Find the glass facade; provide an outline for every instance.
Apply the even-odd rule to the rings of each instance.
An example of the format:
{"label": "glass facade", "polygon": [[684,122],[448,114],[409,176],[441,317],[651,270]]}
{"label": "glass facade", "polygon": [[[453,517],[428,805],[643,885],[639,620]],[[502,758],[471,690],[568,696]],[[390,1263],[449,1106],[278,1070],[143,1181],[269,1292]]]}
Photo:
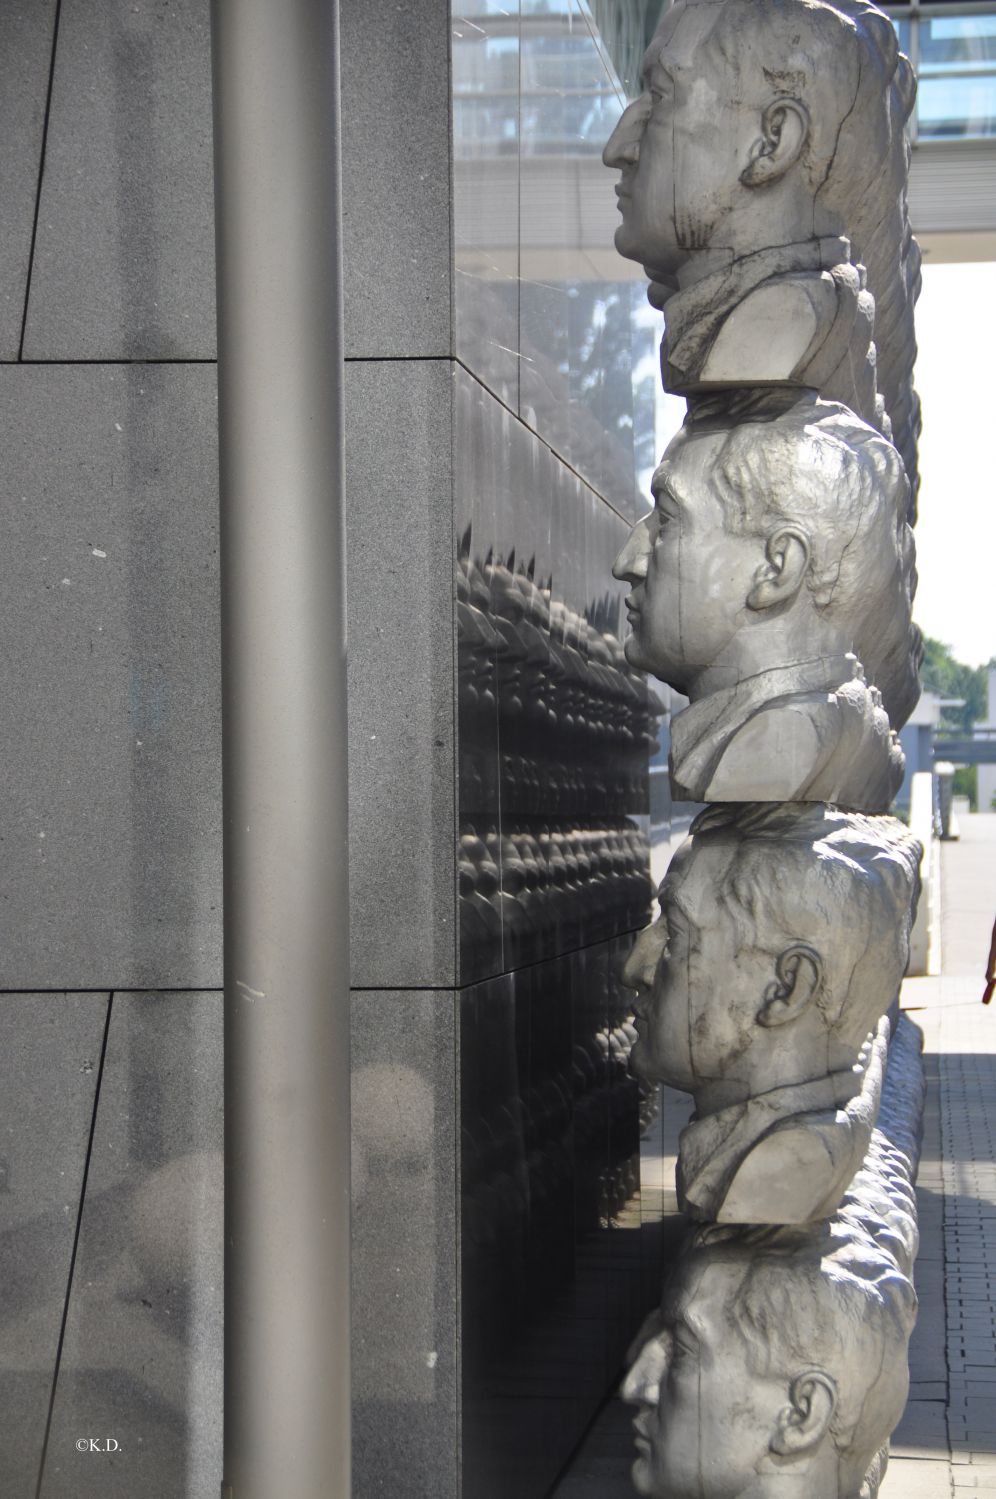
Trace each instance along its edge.
{"label": "glass facade", "polygon": [[933,5],[926,8],[918,6],[889,8],[904,52],[910,57],[919,78],[914,130],[917,141],[985,140],[996,137],[996,8]]}
{"label": "glass facade", "polygon": [[650,767],[666,764],[666,692],[632,669],[623,655],[625,586],[612,579],[612,562],[648,501],[649,477],[685,403],[661,401],[659,371],[660,315],[648,305],[643,270],[614,253],[616,174],[603,166],[600,152],[638,82],[640,61],[661,5],[622,0],[476,0],[472,9],[452,13],[456,386],[453,430],[457,621],[461,1307],[462,1493],[469,1499],[536,1498],[546,1492],[615,1377],[629,1340],[657,1295],[669,1221],[676,1221],[671,1158],[685,1113],[629,1074],[633,994],[620,980],[633,936],[651,917],[651,842],[668,840],[672,809]]}

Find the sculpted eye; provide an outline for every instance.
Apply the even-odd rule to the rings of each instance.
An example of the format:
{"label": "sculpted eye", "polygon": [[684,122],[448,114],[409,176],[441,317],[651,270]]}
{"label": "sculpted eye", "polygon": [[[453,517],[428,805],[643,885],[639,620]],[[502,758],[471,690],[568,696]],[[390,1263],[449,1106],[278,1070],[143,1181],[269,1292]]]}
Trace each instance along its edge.
{"label": "sculpted eye", "polygon": [[680,1335],[676,1335],[673,1341],[672,1350],[672,1362],[677,1362],[683,1360],[691,1360],[697,1357],[698,1351],[695,1344],[685,1339]]}
{"label": "sculpted eye", "polygon": [[674,514],[660,505],[656,505],[654,512],[654,540],[658,539],[666,529],[676,518]]}

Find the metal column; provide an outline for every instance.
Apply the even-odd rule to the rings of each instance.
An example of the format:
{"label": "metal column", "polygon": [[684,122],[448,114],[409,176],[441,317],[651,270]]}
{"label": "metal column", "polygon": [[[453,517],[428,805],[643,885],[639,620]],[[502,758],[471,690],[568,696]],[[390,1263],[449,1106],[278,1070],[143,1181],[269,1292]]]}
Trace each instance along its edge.
{"label": "metal column", "polygon": [[222,516],[226,1083],[225,1493],[236,1499],[349,1499],[349,1116],[347,771],[342,474],[342,368],[339,236],[337,0],[213,0],[213,26]]}

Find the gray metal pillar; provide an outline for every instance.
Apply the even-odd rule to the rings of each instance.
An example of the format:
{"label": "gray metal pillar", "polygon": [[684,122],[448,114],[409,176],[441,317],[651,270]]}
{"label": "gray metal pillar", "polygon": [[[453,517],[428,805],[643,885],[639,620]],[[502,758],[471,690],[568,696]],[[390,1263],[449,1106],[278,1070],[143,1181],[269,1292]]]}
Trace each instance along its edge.
{"label": "gray metal pillar", "polygon": [[342,483],[342,357],[340,313],[337,0],[213,0],[221,480],[222,496],[226,1078],[225,1493],[236,1499],[349,1499],[349,1113],[347,764]]}

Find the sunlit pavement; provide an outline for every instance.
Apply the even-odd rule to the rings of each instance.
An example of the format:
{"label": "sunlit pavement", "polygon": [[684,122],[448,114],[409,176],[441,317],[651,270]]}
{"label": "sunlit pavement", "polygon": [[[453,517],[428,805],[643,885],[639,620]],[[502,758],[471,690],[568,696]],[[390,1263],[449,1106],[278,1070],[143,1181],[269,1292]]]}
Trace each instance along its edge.
{"label": "sunlit pavement", "polygon": [[[996,1004],[985,1009],[980,1002],[996,904],[996,814],[961,817],[959,841],[941,845],[942,976],[910,979],[904,984],[902,1004],[924,1031],[928,1092],[918,1192],[921,1240],[916,1275],[921,1310],[911,1346],[911,1400],[892,1445],[892,1457],[879,1499],[954,1499],[974,1493],[996,1495]],[[632,1499],[628,1473],[633,1454],[630,1412],[616,1399],[606,1405],[555,1492],[555,1499]]]}
{"label": "sunlit pavement", "polygon": [[985,1008],[980,1003],[996,905],[996,814],[962,817],[959,841],[942,844],[942,976],[906,980],[902,1004],[923,1029],[929,1089],[923,1153],[918,1184],[921,1239],[916,1278],[921,1307],[911,1349],[911,1399],[893,1446],[893,1458],[881,1499],[948,1499],[965,1491],[996,1494],[996,1005]]}

